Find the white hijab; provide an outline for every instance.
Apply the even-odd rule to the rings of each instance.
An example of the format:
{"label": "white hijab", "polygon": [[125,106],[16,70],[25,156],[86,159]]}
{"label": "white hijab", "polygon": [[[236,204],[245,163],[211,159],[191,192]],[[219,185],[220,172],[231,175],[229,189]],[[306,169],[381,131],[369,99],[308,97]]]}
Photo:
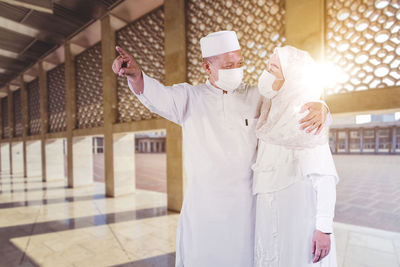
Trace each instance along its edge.
{"label": "white hijab", "polygon": [[[291,149],[297,149],[312,148],[318,145],[326,144],[328,140],[325,126],[319,135],[315,135],[316,130],[310,133],[306,133],[305,131],[300,129],[299,120],[308,114],[308,111],[303,113],[299,113],[302,106],[306,103],[320,100],[323,88],[317,81],[316,72],[316,65],[314,61],[308,53],[302,50],[289,46],[274,49],[279,57],[283,74],[285,81],[283,85],[276,95],[271,99],[271,103],[264,101],[261,112],[260,118],[257,123],[256,135],[259,138],[267,143],[284,146]],[[263,95],[263,89],[259,92]]]}

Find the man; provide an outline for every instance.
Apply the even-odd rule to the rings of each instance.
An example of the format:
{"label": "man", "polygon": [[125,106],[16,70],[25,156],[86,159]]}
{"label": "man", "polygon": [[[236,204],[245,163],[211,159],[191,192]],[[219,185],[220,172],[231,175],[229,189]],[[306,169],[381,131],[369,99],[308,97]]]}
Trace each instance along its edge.
{"label": "man", "polygon": [[[176,267],[249,267],[253,265],[254,229],[254,207],[252,191],[252,173],[251,166],[255,161],[257,142],[255,134],[255,126],[259,113],[261,98],[257,88],[242,83],[243,71],[243,61],[236,33],[232,31],[223,31],[210,34],[200,40],[203,60],[202,66],[209,78],[206,83],[194,86],[184,83],[166,87],[143,73],[131,55],[117,46],[117,51],[121,54],[115,60],[112,67],[115,74],[127,77],[129,86],[143,104],[150,110],[182,126],[185,168],[188,179],[186,192],[177,231]],[[303,126],[309,130],[322,127],[328,110],[320,103],[310,103],[307,107],[310,111]]]}

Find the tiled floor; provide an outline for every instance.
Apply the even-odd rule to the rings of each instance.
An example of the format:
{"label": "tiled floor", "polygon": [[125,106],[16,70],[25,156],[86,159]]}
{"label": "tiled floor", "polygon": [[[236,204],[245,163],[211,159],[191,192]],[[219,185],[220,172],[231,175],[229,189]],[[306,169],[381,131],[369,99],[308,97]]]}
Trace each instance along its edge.
{"label": "tiled floor", "polygon": [[166,212],[166,195],[161,193],[138,190],[136,194],[113,199],[104,197],[104,184],[96,183],[92,186],[75,189],[66,189],[64,181],[41,183],[39,178],[30,178],[26,180],[20,177],[12,177],[2,174],[0,180],[0,266],[109,266],[125,264],[131,266],[173,266],[175,246],[175,231],[179,214]]}
{"label": "tiled floor", "polygon": [[[166,195],[163,193],[139,190],[134,194],[113,199],[104,197],[104,184],[98,183],[84,188],[66,189],[64,181],[42,183],[39,177],[26,179],[19,176],[11,177],[5,174],[0,174],[0,266],[138,266],[156,266],[165,267],[174,266],[175,236],[178,214],[166,212]],[[400,254],[400,234],[365,228],[339,223],[335,224],[339,267],[392,267],[399,266]]]}
{"label": "tiled floor", "polygon": [[340,181],[337,187],[337,196],[335,220],[345,223],[348,223],[391,231],[400,232],[400,156],[390,155],[335,155],[334,159],[340,177]]}

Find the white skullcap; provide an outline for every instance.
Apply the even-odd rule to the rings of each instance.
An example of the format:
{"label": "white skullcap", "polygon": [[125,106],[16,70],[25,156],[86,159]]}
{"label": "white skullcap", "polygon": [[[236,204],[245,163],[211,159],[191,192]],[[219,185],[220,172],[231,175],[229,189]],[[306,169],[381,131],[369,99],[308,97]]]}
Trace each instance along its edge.
{"label": "white skullcap", "polygon": [[239,50],[240,48],[239,42],[236,33],[233,31],[220,31],[211,33],[204,37],[200,39],[200,43],[202,55],[203,58],[214,56],[233,51]]}

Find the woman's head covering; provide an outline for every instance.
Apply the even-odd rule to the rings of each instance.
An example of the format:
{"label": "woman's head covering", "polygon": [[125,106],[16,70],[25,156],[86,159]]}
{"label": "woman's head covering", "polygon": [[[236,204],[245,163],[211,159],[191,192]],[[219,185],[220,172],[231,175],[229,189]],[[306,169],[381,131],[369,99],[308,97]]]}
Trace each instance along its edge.
{"label": "woman's head covering", "polygon": [[[290,86],[292,83],[296,83],[295,87],[291,89],[291,93],[296,93],[292,90],[305,90],[306,92],[302,91],[298,93],[310,95],[312,95],[312,97],[316,97],[320,98],[323,88],[319,83],[318,85],[319,78],[316,74],[316,64],[312,57],[306,51],[298,49],[292,46],[276,47],[274,51],[278,56],[281,64],[282,73],[285,79],[285,84]],[[282,89],[283,93],[288,86],[284,86]]]}
{"label": "woman's head covering", "polygon": [[325,129],[320,135],[308,134],[304,131],[300,129],[299,120],[306,115],[306,113],[300,114],[299,112],[302,106],[306,103],[320,100],[323,88],[319,83],[319,78],[316,74],[316,64],[312,58],[307,52],[291,46],[277,47],[274,52],[278,55],[280,62],[282,71],[285,81],[282,87],[272,100],[271,106],[263,105],[261,112],[260,118],[257,124],[257,136],[261,139],[267,142],[292,148],[302,148],[313,147],[327,142],[326,133]]}

